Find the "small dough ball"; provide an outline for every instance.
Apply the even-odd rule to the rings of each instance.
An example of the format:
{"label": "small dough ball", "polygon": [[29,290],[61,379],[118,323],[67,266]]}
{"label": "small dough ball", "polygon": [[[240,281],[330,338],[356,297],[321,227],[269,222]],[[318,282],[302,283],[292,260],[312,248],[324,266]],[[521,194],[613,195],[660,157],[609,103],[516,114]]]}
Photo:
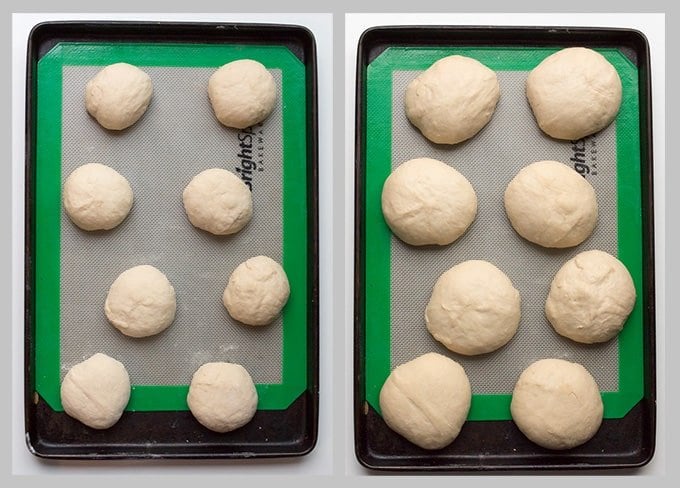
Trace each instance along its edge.
{"label": "small dough ball", "polygon": [[110,287],[105,303],[105,313],[109,322],[125,335],[138,338],[157,334],[166,329],[174,321],[176,309],[176,300],[174,288],[164,274],[155,267],[148,265],[140,265],[129,269],[120,274]]}
{"label": "small dough ball", "polygon": [[495,72],[476,60],[465,56],[455,55],[440,59],[419,75],[408,85],[405,95],[405,108],[407,117],[413,125],[417,127],[428,140],[442,144],[456,144],[473,137],[489,122],[495,110],[500,94],[500,88]]}
{"label": "small dough ball", "polygon": [[520,319],[520,295],[506,275],[491,263],[479,260],[469,260],[454,266],[440,276],[434,286],[425,314],[427,328],[434,338],[440,342],[450,350],[463,355],[476,355],[491,352],[506,344],[516,333]]}
{"label": "small dough ball", "polygon": [[106,429],[114,425],[120,418],[129,400],[131,388],[128,372],[122,363],[102,353],[97,353],[86,360],[73,366],[66,375],[61,385],[60,395],[62,404],[66,413],[89,427],[96,429]]}
{"label": "small dough ball", "polygon": [[554,138],[573,141],[595,133],[606,127],[615,119],[620,107],[622,95],[622,84],[617,71],[602,55],[593,50],[581,47],[575,47],[561,50],[547,57],[529,73],[526,83],[526,92],[528,100],[537,122],[542,131]]}
{"label": "small dough ball", "polygon": [[557,161],[538,161],[525,167],[514,177],[505,190],[504,199],[506,213],[515,231],[525,239],[547,248],[566,248],[578,245],[591,235],[596,225],[598,216],[598,208],[595,191],[589,182],[570,167]]}
{"label": "small dough ball", "polygon": [[511,414],[514,421],[523,434],[533,442],[547,449],[560,450],[570,449],[585,443],[595,435],[601,424],[603,416],[603,404],[598,386],[591,374],[582,365],[559,359],[543,359],[533,363],[522,372],[514,388],[511,401]]}
{"label": "small dough ball", "polygon": [[273,76],[261,63],[250,59],[242,59],[225,64],[213,73],[209,80],[208,87],[208,94],[215,114],[220,123],[231,128],[242,129],[256,124],[267,118],[274,108],[277,97],[277,89]]}
{"label": "small dough ball", "polygon": [[135,66],[125,63],[117,63],[105,67],[93,78],[86,85],[85,96],[86,108],[88,112],[104,128],[114,130],[122,130],[132,125],[140,119],[147,109],[152,97],[153,88],[151,79],[148,74]]}
{"label": "small dough ball", "polygon": [[256,413],[258,401],[257,391],[250,375],[244,367],[238,364],[222,362],[205,363],[194,373],[190,384],[187,399],[188,406],[194,417],[205,427],[213,431],[220,433],[230,432],[247,424]]}
{"label": "small dough ball", "polygon": [[251,192],[244,182],[233,173],[221,168],[212,168],[197,174],[186,187],[183,192],[183,202],[189,221],[196,227],[216,235],[226,235],[233,234],[241,230],[251,220],[253,208]]}
{"label": "small dough ball", "polygon": [[563,265],[553,279],[545,305],[545,314],[557,333],[578,342],[591,344],[608,341],[614,337],[622,330],[627,319],[634,307],[636,298],[636,291],[631,275],[623,263],[613,256],[600,250],[590,250],[578,254]]}
{"label": "small dough ball", "polygon": [[109,230],[120,224],[127,216],[133,204],[133,192],[128,180],[114,169],[99,163],[89,163],[79,167],[70,174],[64,182],[63,193],[63,203],[65,211],[72,222],[80,228],[87,231],[104,230]]}
{"label": "small dough ball", "polygon": [[395,235],[405,242],[412,245],[427,245],[431,244],[446,245],[456,240],[466,231],[473,221],[477,212],[477,198],[474,188],[464,176],[452,167],[438,160],[427,158],[419,158],[404,162],[389,175],[384,184],[381,198],[382,210],[387,224]]}
{"label": "small dough ball", "polygon": [[435,353],[426,353],[394,369],[383,384],[379,396],[379,401],[383,419],[390,428],[416,445],[428,450],[440,449],[452,443],[458,435],[467,417],[471,403],[471,386],[463,367],[448,357]]}
{"label": "small dough ball", "polygon": [[286,273],[280,264],[266,256],[256,256],[240,264],[231,274],[223,294],[223,304],[233,318],[247,325],[260,326],[269,324],[277,317],[288,300],[290,292],[289,284]]}

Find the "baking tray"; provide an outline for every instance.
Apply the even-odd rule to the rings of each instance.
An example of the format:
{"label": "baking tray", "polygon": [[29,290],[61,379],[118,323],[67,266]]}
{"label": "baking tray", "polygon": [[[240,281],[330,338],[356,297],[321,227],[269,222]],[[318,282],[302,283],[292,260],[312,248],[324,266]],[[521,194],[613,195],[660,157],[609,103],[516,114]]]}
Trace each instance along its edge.
{"label": "baking tray", "polygon": [[[356,93],[354,362],[354,425],[356,458],[368,469],[400,471],[572,470],[640,467],[652,459],[655,443],[655,357],[651,94],[649,46],[643,34],[635,30],[568,27],[441,26],[381,26],[364,31],[358,46]],[[507,273],[522,295],[522,317],[517,335],[500,350],[474,358],[457,355],[441,346],[425,332],[423,312],[437,275],[466,259],[488,259]],[[523,88],[527,73],[550,53],[572,45],[597,49],[615,64],[624,81],[624,102],[618,118],[608,129],[579,141],[555,141],[540,132],[527,104]],[[516,428],[509,411],[512,387],[523,367],[542,357],[559,357],[585,363],[599,383],[605,407],[603,425],[588,443],[567,451],[550,451],[533,444]],[[442,450],[430,451],[419,448],[389,429],[380,415],[378,397],[380,387],[395,366],[431,350],[459,360],[470,376],[473,392],[471,411],[457,439]],[[391,234],[382,216],[379,199],[383,181],[397,164],[415,157],[433,157],[453,165],[470,179],[479,199],[478,215],[464,236],[449,246],[410,247]],[[597,246],[618,256],[632,272],[637,292],[636,306],[618,339],[605,345],[581,347],[554,334],[542,312],[550,281],[561,264],[575,254]],[[545,250],[519,238],[506,219],[501,198],[506,184],[521,167],[540,159],[557,159],[572,164],[595,186],[601,214],[595,233],[579,247],[563,250]],[[473,56],[498,72],[502,95],[491,122],[470,140],[452,147],[428,142],[403,115],[403,91],[408,81],[440,57],[453,54]],[[531,341],[540,336],[543,343]]]}
{"label": "baking tray", "polygon": [[[318,262],[317,83],[315,38],[307,28],[294,25],[237,23],[107,22],[47,22],[34,27],[28,41],[26,125],[25,372],[25,425],[28,450],[39,457],[85,459],[140,458],[249,458],[302,456],[316,445],[318,414]],[[94,353],[112,350],[127,356],[132,385],[131,399],[121,419],[108,430],[92,430],[64,413],[59,396],[59,383],[70,366]],[[178,299],[177,316],[166,332],[138,341],[113,332],[102,312],[107,287],[124,268],[143,263],[159,266],[174,284]],[[192,371],[210,360],[238,362],[249,368],[259,394],[258,410],[251,422],[236,431],[220,434],[202,427],[188,411],[186,396]],[[61,184],[72,168],[93,160],[124,169],[136,196],[128,218],[113,231],[85,233],[69,222],[61,206]],[[199,170],[217,166],[233,169],[250,170],[255,215],[247,227],[235,236],[213,236],[190,226],[182,207],[181,190]],[[220,126],[211,111],[207,95],[207,77],[221,64],[244,57],[258,59],[273,73],[279,87],[279,99],[272,115],[261,124],[239,131]],[[221,294],[231,271],[244,258],[266,253],[281,262],[291,283],[291,296],[278,321],[258,330],[235,324],[221,305]],[[118,133],[106,131],[84,112],[84,82],[104,65],[125,60],[149,71],[154,83],[154,94],[147,113],[132,127]]]}

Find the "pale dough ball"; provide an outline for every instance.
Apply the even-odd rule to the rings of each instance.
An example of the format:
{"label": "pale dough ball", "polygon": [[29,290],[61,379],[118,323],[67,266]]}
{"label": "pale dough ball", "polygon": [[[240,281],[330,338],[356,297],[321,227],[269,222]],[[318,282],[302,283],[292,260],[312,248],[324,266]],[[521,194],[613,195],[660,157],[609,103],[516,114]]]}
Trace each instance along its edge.
{"label": "pale dough ball", "polygon": [[221,433],[230,432],[247,424],[256,413],[258,401],[257,391],[250,375],[244,367],[238,364],[222,362],[205,363],[194,373],[190,384],[187,399],[188,406],[194,417],[205,427],[213,431]]}
{"label": "pale dough ball", "polygon": [[505,190],[504,199],[506,213],[513,227],[520,236],[532,242],[547,248],[564,248],[576,246],[589,237],[596,226],[598,215],[598,208],[595,191],[589,182],[570,167],[557,161],[538,161],[523,168],[511,181]]}
{"label": "pale dough ball", "polygon": [[238,265],[230,276],[223,294],[223,303],[231,317],[245,324],[255,326],[267,325],[277,317],[288,300],[290,292],[289,284],[286,273],[280,264],[266,256],[256,256]]}
{"label": "pale dough ball", "polygon": [[473,137],[489,122],[495,110],[500,94],[500,88],[495,72],[476,60],[465,56],[455,55],[440,59],[420,74],[408,85],[405,95],[405,106],[406,114],[411,123],[419,129],[425,137],[435,143],[448,144],[455,144]]}
{"label": "pale dough ball", "polygon": [[390,428],[411,442],[425,449],[440,449],[452,443],[458,435],[467,417],[471,402],[471,386],[463,367],[448,357],[435,353],[427,353],[395,368],[382,386],[379,396],[379,401],[383,419]]}
{"label": "pale dough ball", "polygon": [[70,174],[64,182],[62,199],[65,211],[72,222],[80,228],[87,231],[108,230],[117,226],[126,218],[133,204],[133,193],[130,185],[126,178],[112,168],[98,163],[89,163],[79,167]]}
{"label": "pale dough ball", "polygon": [[598,386],[593,377],[582,365],[559,359],[543,359],[533,363],[522,372],[514,388],[511,403],[511,415],[517,426],[529,440],[547,449],[560,450],[570,449],[585,443],[595,435],[601,424],[603,416],[603,404]]}
{"label": "pale dough ball", "polygon": [[152,97],[153,88],[151,79],[148,74],[135,66],[125,63],[117,63],[105,67],[93,78],[86,85],[85,96],[86,108],[89,114],[97,120],[104,128],[114,130],[122,130],[132,125],[140,119],[147,109]]}
{"label": "pale dough ball", "polygon": [[636,292],[632,277],[623,263],[613,256],[600,250],[590,250],[578,254],[563,265],[553,279],[545,305],[546,316],[556,331],[561,335],[582,343],[598,343],[608,341],[617,335],[622,329],[635,304]]}
{"label": "pale dough ball", "polygon": [[148,265],[140,265],[129,269],[120,274],[110,287],[104,306],[106,316],[110,323],[125,335],[132,337],[145,337],[157,334],[166,329],[174,321],[176,309],[176,300],[174,288],[164,274],[155,267]]}
{"label": "pale dough ball", "polygon": [[599,53],[590,49],[579,47],[562,49],[549,56],[529,73],[526,83],[527,98],[540,128],[551,137],[566,140],[577,140],[597,132],[606,127],[615,119],[620,107],[622,95],[622,84],[616,69]]}
{"label": "pale dough ball", "polygon": [[106,429],[114,425],[120,418],[129,400],[131,388],[128,372],[122,363],[102,353],[97,353],[86,360],[71,367],[62,382],[60,392],[62,404],[66,413],[86,425],[96,429]]}
{"label": "pale dough ball", "polygon": [[452,167],[438,160],[427,158],[417,158],[402,163],[389,175],[384,184],[381,198],[382,210],[387,224],[397,237],[410,245],[450,244],[461,236],[473,222],[477,212],[477,198],[474,188],[464,176]]}
{"label": "pale dough ball", "polygon": [[216,235],[224,235],[233,234],[241,230],[251,220],[253,208],[251,192],[244,182],[233,173],[221,168],[213,168],[201,172],[195,176],[185,188],[183,192],[183,202],[189,221],[196,227]]}
{"label": "pale dough ball", "polygon": [[240,129],[249,127],[262,121],[268,117],[274,108],[277,97],[277,89],[273,76],[261,63],[250,59],[242,59],[225,64],[213,73],[209,80],[208,87],[208,95],[217,119],[225,126]]}
{"label": "pale dough ball", "polygon": [[520,319],[520,293],[514,288],[510,279],[499,269],[487,261],[469,260],[454,266],[440,276],[435,284],[425,313],[426,326],[431,335],[450,350],[465,355],[476,355],[491,352],[506,344],[516,333]]}

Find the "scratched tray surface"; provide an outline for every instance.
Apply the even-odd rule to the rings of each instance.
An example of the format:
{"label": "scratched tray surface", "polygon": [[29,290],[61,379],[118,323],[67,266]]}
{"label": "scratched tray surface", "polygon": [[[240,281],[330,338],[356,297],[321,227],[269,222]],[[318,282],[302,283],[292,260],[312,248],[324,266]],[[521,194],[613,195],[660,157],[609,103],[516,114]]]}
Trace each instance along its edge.
{"label": "scratched tray surface", "polygon": [[[643,296],[646,290],[643,279],[642,214],[638,70],[617,48],[597,48],[617,68],[625,90],[619,117],[606,129],[578,141],[557,141],[540,132],[526,99],[525,84],[528,72],[547,56],[559,48],[466,46],[446,47],[396,46],[388,47],[367,65],[365,73],[366,92],[365,207],[365,284],[365,321],[359,326],[365,342],[360,364],[365,369],[364,398],[374,422],[380,424],[379,392],[391,369],[431,350],[449,356],[463,366],[471,382],[474,400],[459,442],[428,456],[396,438],[382,424],[379,435],[363,425],[358,434],[370,447],[359,440],[359,456],[369,467],[454,467],[475,451],[465,448],[467,434],[483,423],[512,423],[509,408],[512,390],[520,373],[536,359],[555,357],[581,363],[593,374],[602,392],[606,419],[620,419],[638,404],[644,394]],[[424,311],[437,278],[450,267],[469,259],[486,259],[506,273],[521,295],[521,319],[518,331],[509,343],[493,353],[472,357],[452,353],[430,335],[425,327]],[[430,157],[446,162],[467,177],[478,195],[478,212],[474,222],[462,237],[449,246],[414,247],[404,243],[391,233],[382,216],[380,196],[385,178],[401,163],[416,157]],[[606,343],[584,346],[557,335],[545,318],[544,306],[551,280],[563,263],[579,252],[597,248],[619,257],[631,272],[637,289],[637,303],[620,336]],[[503,193],[510,180],[526,165],[545,158],[560,161],[576,169],[595,189],[598,202],[598,226],[583,244],[569,249],[545,249],[523,240],[510,225],[503,206]],[[454,146],[431,144],[407,119],[402,105],[408,83],[438,59],[453,54],[471,56],[497,72],[501,96],[491,121],[472,139]],[[516,447],[514,438],[487,439],[486,452],[501,455]],[[484,436],[502,435],[503,428],[484,432]]]}
{"label": "scratched tray surface", "polygon": [[[107,43],[63,42],[42,57],[37,66],[37,98],[38,108],[35,211],[36,269],[34,346],[35,350],[35,390],[51,411],[63,413],[58,386],[70,367],[97,352],[103,352],[124,363],[130,375],[132,390],[126,412],[104,443],[114,446],[129,416],[131,425],[143,417],[152,422],[156,412],[176,412],[183,420],[187,443],[205,435],[218,445],[215,453],[231,456],[250,451],[247,431],[214,436],[192,419],[185,400],[192,374],[205,362],[222,361],[240,363],[250,372],[259,394],[258,413],[246,430],[258,429],[260,436],[251,437],[253,446],[261,442],[294,442],[314,433],[296,432],[293,440],[283,438],[279,427],[267,434],[271,419],[298,401],[308,386],[308,255],[307,202],[301,196],[307,193],[306,111],[298,109],[306,96],[305,67],[287,47],[274,45],[246,45]],[[150,264],[163,271],[174,286],[177,298],[177,314],[171,326],[156,336],[140,339],[126,337],[109,324],[102,308],[110,285],[122,271],[139,264]],[[72,170],[90,161],[110,165],[128,179],[135,195],[130,215],[113,231],[83,232],[70,221],[62,208],[60,188]],[[272,114],[260,124],[241,130],[225,128],[216,120],[207,95],[208,77],[221,65],[240,57],[260,60],[274,76],[279,96]],[[190,225],[182,203],[182,191],[196,173],[212,167],[224,168],[241,177],[253,194],[253,218],[238,234],[217,237]],[[232,320],[221,301],[230,272],[242,262],[255,255],[267,255],[283,265],[290,283],[291,295],[280,317],[267,327],[249,327]],[[83,96],[85,84],[105,65],[120,61],[130,62],[150,74],[155,92],[146,114],[132,127],[120,132],[105,131],[85,110]],[[164,455],[182,455],[183,450],[170,447]],[[280,447],[271,447],[270,454],[287,452]],[[183,452],[201,455],[190,447]],[[126,455],[123,446],[114,455]],[[161,436],[153,442],[169,441]]]}

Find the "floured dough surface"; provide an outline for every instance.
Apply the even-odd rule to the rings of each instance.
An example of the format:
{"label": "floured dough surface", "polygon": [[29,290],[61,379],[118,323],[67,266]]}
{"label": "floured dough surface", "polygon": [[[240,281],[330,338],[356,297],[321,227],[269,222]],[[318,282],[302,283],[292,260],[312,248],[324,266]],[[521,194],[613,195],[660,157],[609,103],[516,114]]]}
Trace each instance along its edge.
{"label": "floured dough surface", "polygon": [[435,353],[427,353],[410,361],[400,365],[391,372],[381,389],[379,399],[382,417],[390,428],[411,442],[425,449],[440,449],[452,443],[458,435],[467,417],[471,402],[471,387],[464,369],[455,361],[445,356]]}
{"label": "floured dough surface", "polygon": [[495,72],[473,58],[457,55],[452,55],[438,60],[420,74],[408,85],[405,95],[405,111],[410,122],[419,129],[426,138],[433,142],[443,144],[456,144],[473,137],[490,121],[500,96],[500,87]]}
{"label": "floured dough surface", "polygon": [[600,427],[603,416],[603,404],[598,386],[591,374],[582,365],[564,360],[550,358],[534,362],[523,371],[514,387],[511,403],[512,418],[522,432],[533,442],[548,449],[559,450],[569,449],[583,444],[592,438]]}
{"label": "floured dough surface", "polygon": [[145,337],[157,334],[169,327],[174,320],[176,309],[176,300],[174,288],[166,277],[159,269],[149,265],[140,265],[129,269],[120,274],[110,287],[104,306],[106,316],[110,323],[125,335],[132,337]]}
{"label": "floured dough surface", "polygon": [[133,191],[127,179],[111,167],[97,163],[88,163],[77,168],[68,176],[64,183],[62,198],[65,211],[72,222],[80,228],[87,231],[109,230],[120,224],[128,216],[133,204]]}
{"label": "floured dough surface", "polygon": [[636,292],[633,280],[626,266],[615,257],[603,251],[597,250],[590,250],[578,254],[563,265],[553,279],[545,305],[546,316],[556,331],[561,335],[582,343],[598,343],[607,341],[615,337],[622,329],[635,304]]}
{"label": "floured dough surface", "polygon": [[477,212],[477,197],[474,189],[466,177],[452,167],[443,162],[429,158],[417,158],[402,163],[387,178],[383,186],[381,198],[382,211],[386,222],[394,234],[406,243],[413,245],[446,245],[455,241],[466,231],[473,221]]}
{"label": "floured dough surface", "polygon": [[601,54],[591,49],[580,47],[573,47],[561,50],[547,57],[529,73],[526,84],[527,98],[539,126],[545,133],[554,138],[573,141],[595,133],[608,126],[615,118],[620,108],[622,96],[622,84],[617,71]]}
{"label": "floured dough surface", "polygon": [[239,231],[251,220],[253,211],[252,194],[244,182],[232,172],[221,168],[212,168],[203,171],[193,177],[183,192],[183,204],[189,221],[196,227],[216,235],[226,235],[233,234]]}
{"label": "floured dough surface", "polygon": [[106,429],[114,425],[120,418],[129,400],[131,388],[128,372],[122,363],[102,353],[98,353],[83,361],[71,367],[62,382],[60,392],[62,404],[66,413],[86,425],[95,429]]}
{"label": "floured dough surface", "polygon": [[187,403],[192,414],[204,427],[216,432],[223,433],[235,430],[245,425],[251,421],[257,410],[258,398],[257,392],[251,376],[245,368],[238,364],[222,362],[205,363],[193,374],[190,384],[187,399]]}
{"label": "floured dough surface", "polygon": [[151,100],[153,91],[152,81],[148,74],[137,67],[127,63],[116,63],[107,66],[100,71],[87,83],[85,91],[85,103],[87,111],[104,128],[114,130],[121,130],[131,126],[137,122],[146,111]]}
{"label": "floured dough surface", "polygon": [[506,274],[489,262],[480,260],[469,260],[454,266],[442,274],[435,283],[425,314],[426,327],[432,336],[450,350],[465,355],[476,355],[491,352],[505,345],[515,334],[518,328],[520,319],[520,294]]}
{"label": "floured dough surface", "polygon": [[572,168],[557,161],[537,161],[523,168],[509,183],[504,194],[504,204],[507,215],[513,227],[521,237],[544,247],[553,248],[565,248],[579,245],[591,235],[597,223],[598,209],[595,191],[590,183]]}
{"label": "floured dough surface", "polygon": [[267,256],[257,256],[247,260],[239,265],[231,274],[223,294],[223,303],[231,317],[247,325],[260,326],[269,324],[277,317],[285,305],[290,295],[290,288],[286,273],[280,264]]}
{"label": "floured dough surface", "polygon": [[208,95],[216,117],[224,125],[228,127],[242,129],[258,123],[266,119],[272,111],[275,105],[277,97],[277,90],[274,78],[264,65],[255,60],[247,59],[241,59],[223,65],[210,77],[208,85]]}

